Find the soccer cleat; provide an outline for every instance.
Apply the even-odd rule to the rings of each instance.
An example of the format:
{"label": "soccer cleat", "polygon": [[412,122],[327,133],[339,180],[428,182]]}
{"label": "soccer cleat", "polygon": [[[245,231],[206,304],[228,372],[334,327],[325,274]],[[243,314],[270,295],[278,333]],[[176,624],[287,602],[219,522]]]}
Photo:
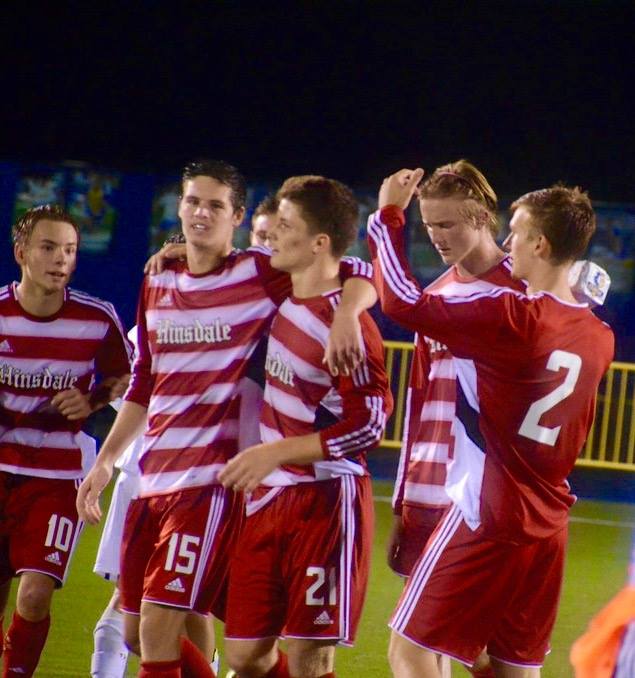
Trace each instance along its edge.
{"label": "soccer cleat", "polygon": [[220,655],[217,648],[214,651],[212,662],[209,664],[212,670],[216,676],[219,676],[220,668]]}

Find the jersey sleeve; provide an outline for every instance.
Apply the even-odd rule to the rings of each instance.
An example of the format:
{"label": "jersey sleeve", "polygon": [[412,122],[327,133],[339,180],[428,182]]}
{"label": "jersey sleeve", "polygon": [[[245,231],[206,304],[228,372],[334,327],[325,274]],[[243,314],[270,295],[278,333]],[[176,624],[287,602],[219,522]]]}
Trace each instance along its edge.
{"label": "jersey sleeve", "polygon": [[123,325],[114,308],[111,304],[107,304],[109,319],[109,327],[96,355],[95,363],[97,372],[102,378],[123,376],[129,373],[133,354],[133,347],[125,333]]}
{"label": "jersey sleeve", "polygon": [[375,447],[383,437],[387,419],[392,412],[393,402],[384,365],[382,340],[378,330],[368,315],[365,313],[360,316],[366,347],[366,360],[349,376],[342,376],[334,378],[333,382],[342,399],[342,417],[338,422],[321,430],[320,435],[323,455],[326,460],[336,460],[348,455],[357,455]]}
{"label": "jersey sleeve", "polygon": [[[266,248],[257,246],[247,249],[254,257],[260,280],[267,294],[278,307],[292,294],[292,288],[290,276],[286,273],[275,269],[270,262],[270,251]],[[351,278],[363,278],[373,285],[373,265],[356,257],[342,257],[340,264],[339,273],[342,283]]]}
{"label": "jersey sleeve", "polygon": [[370,248],[374,266],[376,285],[383,312],[390,318],[406,328],[433,338],[445,344],[455,357],[475,358],[491,356],[494,343],[510,340],[515,333],[526,334],[527,328],[518,326],[519,322],[526,324],[526,314],[516,314],[515,309],[524,295],[508,288],[500,288],[463,297],[442,296],[425,293],[411,272],[404,251],[404,216],[402,211],[394,206],[388,206],[370,216],[368,230]]}
{"label": "jersey sleeve", "polygon": [[137,356],[133,366],[131,381],[123,399],[134,402],[146,408],[148,407],[154,383],[154,377],[151,370],[151,358],[145,310],[147,289],[147,276],[142,286],[137,311]]}

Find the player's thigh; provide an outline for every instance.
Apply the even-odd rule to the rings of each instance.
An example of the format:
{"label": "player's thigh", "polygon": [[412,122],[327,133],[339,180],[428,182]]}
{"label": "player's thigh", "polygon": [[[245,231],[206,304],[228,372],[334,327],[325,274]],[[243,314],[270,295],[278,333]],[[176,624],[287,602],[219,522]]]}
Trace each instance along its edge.
{"label": "player's thigh", "polygon": [[276,663],[277,655],[277,637],[250,639],[232,639],[226,638],[224,644],[226,661],[232,669],[239,674],[248,672],[260,675],[266,675]]}
{"label": "player's thigh", "polygon": [[290,674],[294,676],[305,676],[309,678],[316,678],[332,672],[334,668],[336,640],[320,640],[288,639],[287,644],[289,667]]}

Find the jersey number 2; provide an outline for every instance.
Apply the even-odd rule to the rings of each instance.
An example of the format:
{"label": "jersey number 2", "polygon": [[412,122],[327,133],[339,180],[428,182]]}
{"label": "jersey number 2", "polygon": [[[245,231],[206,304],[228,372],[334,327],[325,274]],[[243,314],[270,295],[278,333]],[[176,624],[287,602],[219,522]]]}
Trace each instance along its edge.
{"label": "jersey number 2", "polygon": [[567,374],[563,383],[545,396],[535,401],[529,408],[519,430],[519,434],[525,437],[547,445],[554,446],[562,426],[551,428],[540,425],[539,420],[542,415],[569,396],[573,392],[578,379],[582,363],[580,356],[566,351],[557,350],[552,352],[547,363],[547,369],[556,372],[563,368],[567,370]]}

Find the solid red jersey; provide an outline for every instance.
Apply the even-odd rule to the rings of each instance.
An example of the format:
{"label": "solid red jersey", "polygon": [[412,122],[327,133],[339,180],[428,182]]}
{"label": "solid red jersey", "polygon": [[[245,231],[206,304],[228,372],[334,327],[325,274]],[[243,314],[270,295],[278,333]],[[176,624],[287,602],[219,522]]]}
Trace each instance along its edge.
{"label": "solid red jersey", "polygon": [[[456,393],[456,372],[450,351],[446,345],[433,338],[416,334],[414,351],[406,402],[406,413],[403,439],[397,476],[393,497],[393,507],[399,515],[403,505],[435,509],[447,506],[452,502],[445,491],[447,465],[453,456],[454,439],[452,433],[452,425],[455,415]],[[426,293],[445,296],[468,296],[476,292],[493,290],[500,286],[524,290],[526,285],[511,278],[509,257],[505,258],[482,275],[471,277],[462,276],[455,267],[451,267],[424,289]]]}
{"label": "solid red jersey", "polygon": [[123,376],[129,372],[132,348],[126,337],[121,323],[112,305],[87,294],[68,288],[64,292],[64,301],[59,311],[52,316],[38,317],[27,313],[20,305],[16,296],[16,283],[0,288],[0,470],[12,473],[51,478],[71,479],[81,477],[83,464],[94,457],[95,441],[81,431],[82,421],[69,421],[50,404],[51,398],[57,393],[74,387],[86,394],[94,387],[96,374],[103,378]]}
{"label": "solid red jersey", "polygon": [[369,221],[370,243],[382,306],[388,315],[401,324],[447,345],[453,356],[457,378],[457,403],[453,431],[455,439],[454,456],[448,467],[446,490],[454,503],[459,506],[468,525],[489,538],[517,543],[554,534],[566,522],[568,509],[573,502],[566,479],[580,453],[593,420],[597,388],[613,357],[614,341],[612,330],[592,314],[587,305],[567,303],[545,292],[529,296],[515,290],[500,288],[458,298],[422,293],[410,271],[403,250],[403,228],[403,213],[392,206],[372,215]]}
{"label": "solid red jersey", "polygon": [[[237,452],[241,398],[248,362],[260,338],[267,332],[276,309],[291,292],[290,276],[272,269],[268,249],[252,248],[244,252],[234,250],[217,269],[202,275],[194,275],[188,272],[184,263],[174,263],[159,275],[145,277],[138,311],[139,355],[134,365],[132,381],[125,398],[148,408],[148,424],[140,457],[141,479],[141,496],[150,496],[214,483],[227,460]],[[356,276],[369,277],[370,266],[359,260],[347,260],[342,265],[340,273],[345,278]]]}

